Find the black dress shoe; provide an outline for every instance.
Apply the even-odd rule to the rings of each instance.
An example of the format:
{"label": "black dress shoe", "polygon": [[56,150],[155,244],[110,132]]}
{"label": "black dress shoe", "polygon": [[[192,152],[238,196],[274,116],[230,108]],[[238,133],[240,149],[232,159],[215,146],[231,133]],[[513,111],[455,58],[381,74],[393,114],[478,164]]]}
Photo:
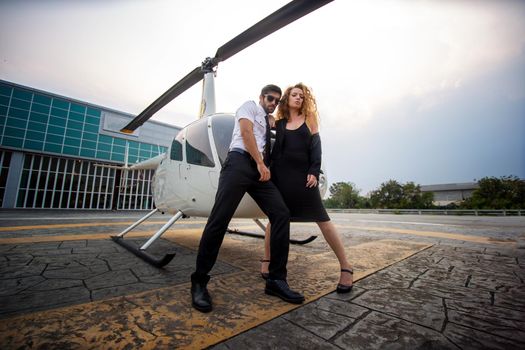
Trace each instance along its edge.
{"label": "black dress shoe", "polygon": [[267,279],[266,281],[265,294],[276,296],[289,303],[299,304],[303,303],[305,299],[303,295],[297,292],[290,289],[286,281],[287,280],[277,280]]}
{"label": "black dress shoe", "polygon": [[206,313],[212,311],[212,300],[210,294],[209,294],[205,283],[192,282],[191,290],[192,300],[192,306],[199,311]]}

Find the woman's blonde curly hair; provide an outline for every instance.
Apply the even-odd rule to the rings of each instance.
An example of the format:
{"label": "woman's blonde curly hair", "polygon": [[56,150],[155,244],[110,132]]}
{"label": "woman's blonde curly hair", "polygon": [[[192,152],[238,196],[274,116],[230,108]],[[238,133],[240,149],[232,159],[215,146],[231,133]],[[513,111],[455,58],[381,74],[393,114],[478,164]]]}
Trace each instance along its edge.
{"label": "woman's blonde curly hair", "polygon": [[308,127],[311,132],[313,126],[318,124],[318,114],[316,102],[315,98],[310,88],[308,88],[304,83],[298,83],[293,86],[288,87],[285,91],[280,100],[276,117],[277,120],[284,119],[289,120],[290,114],[288,103],[289,97],[292,89],[297,88],[301,89],[303,91],[304,97],[303,103],[300,112],[301,115],[305,116],[305,120]]}

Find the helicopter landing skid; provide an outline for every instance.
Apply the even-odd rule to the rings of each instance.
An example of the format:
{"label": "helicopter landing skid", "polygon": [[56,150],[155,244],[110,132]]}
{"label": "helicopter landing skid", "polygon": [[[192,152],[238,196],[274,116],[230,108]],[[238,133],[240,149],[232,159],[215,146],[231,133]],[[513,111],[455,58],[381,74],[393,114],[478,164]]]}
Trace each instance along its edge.
{"label": "helicopter landing skid", "polygon": [[[226,231],[227,233],[234,234],[262,239],[264,239],[266,235],[242,231],[236,229],[232,229],[228,228]],[[299,245],[303,245],[311,242],[317,238],[317,236],[311,236],[303,240],[290,239],[290,243],[293,244]],[[257,224],[263,231],[265,230],[265,226],[257,219],[253,219]]]}
{"label": "helicopter landing skid", "polygon": [[146,249],[166,231],[170,227],[180,218],[183,217],[183,213],[179,211],[158,231],[144,244],[139,248],[135,244],[131,243],[124,239],[124,235],[139,225],[159,210],[155,209],[129,227],[118,235],[116,236],[111,236],[112,240],[148,263],[158,268],[161,268],[169,263],[174,257],[176,253],[170,253],[166,254],[161,258],[159,259],[146,252]]}
{"label": "helicopter landing skid", "polygon": [[112,240],[146,262],[158,268],[161,268],[169,263],[175,257],[175,253],[170,253],[166,254],[161,259],[157,258],[143,250],[139,248],[134,244],[129,242],[121,237],[117,236],[111,236]]}

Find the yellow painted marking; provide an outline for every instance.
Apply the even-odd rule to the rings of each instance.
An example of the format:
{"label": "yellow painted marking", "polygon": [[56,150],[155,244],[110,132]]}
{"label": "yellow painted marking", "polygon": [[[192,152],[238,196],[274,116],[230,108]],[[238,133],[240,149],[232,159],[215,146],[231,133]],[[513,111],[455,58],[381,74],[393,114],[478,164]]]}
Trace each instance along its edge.
{"label": "yellow painted marking", "polygon": [[[49,235],[24,237],[0,238],[0,244],[15,244],[28,243],[47,242],[62,241],[83,240],[90,239],[94,240],[99,239],[108,239],[112,235],[119,234],[115,232],[110,233],[84,234]],[[125,237],[143,237],[148,236],[154,233],[154,231],[132,231],[125,235]],[[164,234],[164,236],[168,235],[169,231]]]}
{"label": "yellow painted marking", "polygon": [[[49,229],[64,228],[94,227],[101,226],[122,226],[126,225],[129,226],[136,222],[134,221],[126,221],[124,222],[108,222],[102,223],[98,222],[88,223],[81,223],[59,224],[35,225],[14,226],[4,227],[0,227],[0,232],[18,231],[27,230]],[[168,220],[164,220],[160,221],[146,221],[140,224],[142,225],[147,224],[165,224]],[[180,224],[205,224],[207,221],[181,221]]]}
{"label": "yellow painted marking", "polygon": [[342,228],[346,228],[358,230],[363,230],[384,232],[388,232],[420,236],[427,237],[431,237],[448,239],[465,241],[489,244],[499,243],[502,244],[515,244],[515,241],[499,241],[496,239],[490,237],[486,237],[467,235],[462,234],[458,233],[450,233],[431,231],[424,231],[405,229],[400,229],[384,227],[353,226],[336,224],[336,226]]}
{"label": "yellow painted marking", "polygon": [[[94,240],[99,239],[107,239],[111,236],[118,235],[119,232],[110,232],[106,233],[86,234],[78,234],[68,233],[61,235],[46,235],[34,236],[20,237],[0,238],[0,244],[13,244],[30,243],[43,242],[66,241],[81,240],[90,239]],[[175,229],[168,229],[162,236],[162,238],[176,238],[180,232],[190,232],[193,234],[202,233],[203,228],[194,229],[184,228],[179,228]],[[156,231],[148,230],[150,231],[137,231],[133,230],[126,234],[124,238],[133,237],[145,237],[153,235]],[[254,228],[251,224],[250,226],[237,226],[236,228],[243,230]]]}
{"label": "yellow painted marking", "polygon": [[[209,289],[214,301],[214,310],[206,315],[191,308],[190,283],[186,283],[94,302],[27,314],[0,320],[0,333],[5,341],[5,348],[18,348],[31,344],[35,349],[52,344],[60,344],[64,347],[85,348],[141,348],[146,349],[169,348],[186,349],[205,348],[270,320],[298,307],[264,294],[264,282],[259,275],[260,264],[257,258],[263,255],[263,241],[234,239],[226,235],[219,256],[220,261],[239,267],[236,273],[215,275],[210,282]],[[290,248],[288,281],[293,288],[303,292],[308,303],[334,291],[339,277],[339,263],[330,249],[320,252],[313,251],[308,247],[294,247]],[[382,240],[347,248],[347,253],[355,270],[355,281],[429,247],[427,244],[394,240]],[[187,229],[166,233],[168,238],[195,251],[198,246],[202,229]]]}
{"label": "yellow painted marking", "polygon": [[[72,228],[89,227],[112,226],[126,226],[132,225],[136,221],[121,221],[119,222],[102,222],[80,223],[58,224],[25,225],[21,225],[4,227],[0,227],[0,232],[6,232],[28,230],[50,229],[61,228]],[[252,224],[246,224],[246,220],[238,219],[231,222],[232,227],[241,224],[248,227],[255,227],[260,229],[258,225]],[[186,225],[201,224],[199,225],[206,224],[207,220],[199,220],[185,221],[183,220],[178,223]],[[165,224],[167,220],[156,220],[152,221],[146,221],[140,224],[142,225],[161,224]],[[307,223],[296,223],[302,225],[313,225],[317,227],[317,224]]]}

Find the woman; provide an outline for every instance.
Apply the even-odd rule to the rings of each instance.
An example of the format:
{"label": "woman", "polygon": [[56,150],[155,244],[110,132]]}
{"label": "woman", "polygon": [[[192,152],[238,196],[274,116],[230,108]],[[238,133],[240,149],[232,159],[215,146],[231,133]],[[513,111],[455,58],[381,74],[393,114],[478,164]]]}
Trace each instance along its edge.
{"label": "woman", "polygon": [[[342,241],[323,206],[318,187],[318,181],[321,165],[321,149],[316,102],[314,97],[309,88],[300,83],[286,89],[280,101],[275,124],[276,132],[276,141],[272,150],[271,175],[272,180],[281,192],[283,198],[291,213],[291,221],[300,222],[316,222],[326,240],[339,260],[341,271],[337,292],[342,293],[351,292],[353,280],[353,270],[346,258]],[[270,255],[269,237],[270,233],[270,224],[267,225],[265,240],[265,256],[262,260],[261,273],[263,278],[267,278]]]}

